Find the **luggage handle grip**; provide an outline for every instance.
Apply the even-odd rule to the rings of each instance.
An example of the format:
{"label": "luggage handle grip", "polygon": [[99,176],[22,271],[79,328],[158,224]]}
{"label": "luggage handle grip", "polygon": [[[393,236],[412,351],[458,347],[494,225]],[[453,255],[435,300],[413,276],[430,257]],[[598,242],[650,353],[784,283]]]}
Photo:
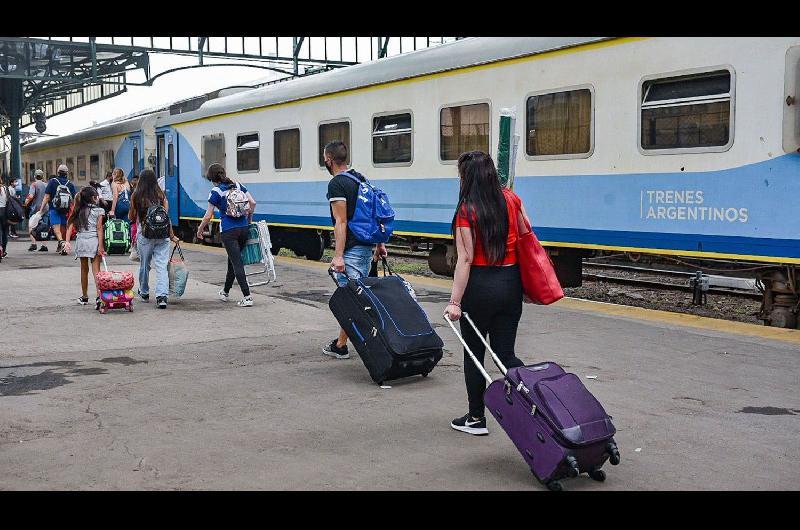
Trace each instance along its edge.
{"label": "luggage handle grip", "polygon": [[[460,341],[471,358],[475,365],[481,373],[487,382],[487,384],[491,384],[493,382],[491,378],[486,371],[482,365],[475,356],[469,347],[464,340],[460,333],[456,328],[454,324],[446,314],[442,316],[448,323],[451,328]],[[466,316],[466,313],[463,314]]]}
{"label": "luggage handle grip", "polygon": [[108,272],[108,267],[106,261],[105,256],[102,256],[102,264],[105,272]]}
{"label": "luggage handle grip", "polygon": [[[338,273],[334,270],[332,266],[328,268],[328,273],[334,282],[337,288],[339,285],[335,275]],[[348,266],[355,270],[359,273],[358,279],[365,277],[358,269],[351,265],[346,263],[345,266],[345,270],[344,274],[350,278],[346,271]]]}

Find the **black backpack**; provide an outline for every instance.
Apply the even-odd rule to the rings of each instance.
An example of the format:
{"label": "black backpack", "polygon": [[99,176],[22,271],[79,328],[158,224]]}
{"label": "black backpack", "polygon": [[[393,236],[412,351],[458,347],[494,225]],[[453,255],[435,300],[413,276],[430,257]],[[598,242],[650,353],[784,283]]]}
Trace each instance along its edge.
{"label": "black backpack", "polygon": [[165,208],[161,204],[150,206],[147,211],[144,222],[144,227],[143,236],[149,239],[161,239],[168,238],[170,234],[171,221]]}

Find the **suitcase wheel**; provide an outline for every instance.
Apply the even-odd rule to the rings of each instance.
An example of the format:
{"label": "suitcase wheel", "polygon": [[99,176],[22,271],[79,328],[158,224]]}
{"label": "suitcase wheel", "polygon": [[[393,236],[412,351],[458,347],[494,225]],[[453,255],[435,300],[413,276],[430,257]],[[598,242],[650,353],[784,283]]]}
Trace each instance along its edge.
{"label": "suitcase wheel", "polygon": [[562,491],[563,487],[560,482],[555,480],[552,480],[548,482],[547,481],[546,485],[550,491]]}
{"label": "suitcase wheel", "polygon": [[610,456],[608,461],[613,465],[618,465],[620,462],[620,454],[617,446],[615,442],[611,441],[607,446],[606,450]]}
{"label": "suitcase wheel", "polygon": [[421,374],[423,376],[421,377],[426,377],[428,376],[430,372],[425,372]]}
{"label": "suitcase wheel", "polygon": [[568,472],[568,476],[574,478],[578,476],[580,472],[577,460],[572,456],[566,457],[566,462],[569,467]]}
{"label": "suitcase wheel", "polygon": [[606,475],[604,471],[600,469],[593,469],[595,470],[590,470],[588,473],[589,477],[594,480],[600,482],[602,482],[606,480]]}

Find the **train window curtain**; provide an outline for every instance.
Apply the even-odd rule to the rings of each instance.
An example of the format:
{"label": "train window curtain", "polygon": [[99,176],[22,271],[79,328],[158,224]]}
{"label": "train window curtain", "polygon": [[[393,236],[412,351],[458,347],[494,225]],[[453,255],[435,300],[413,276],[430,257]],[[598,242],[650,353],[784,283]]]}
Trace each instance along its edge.
{"label": "train window curtain", "polygon": [[277,130],[274,134],[274,163],[275,169],[300,169],[300,132],[299,128],[291,128],[293,129]]}
{"label": "train window curtain", "polygon": [[319,125],[319,146],[318,150],[319,156],[319,165],[324,168],[323,149],[330,141],[340,140],[348,147],[348,154],[346,164],[349,166],[351,162],[350,123],[346,121],[323,124]]}
{"label": "train window curtain", "polygon": [[591,149],[591,128],[592,106],[591,90],[586,89],[531,96],[527,101],[526,110],[526,153],[531,156],[536,156],[589,153]]}
{"label": "train window curtain", "polygon": [[489,153],[489,105],[485,103],[467,105],[442,108],[440,112],[440,157],[442,161],[456,160],[463,152],[478,150]]}

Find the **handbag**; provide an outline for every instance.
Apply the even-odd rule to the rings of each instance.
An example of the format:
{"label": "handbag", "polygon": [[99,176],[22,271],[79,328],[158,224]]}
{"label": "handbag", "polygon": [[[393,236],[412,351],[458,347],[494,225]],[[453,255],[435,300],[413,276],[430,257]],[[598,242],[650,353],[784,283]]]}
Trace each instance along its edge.
{"label": "handbag", "polygon": [[6,185],[6,195],[7,199],[6,210],[6,217],[9,225],[14,225],[22,221],[25,217],[25,208],[18,197],[11,195],[10,190]]}
{"label": "handbag", "polygon": [[[520,235],[519,227],[517,222],[517,236],[516,249],[524,295],[535,303],[543,305],[549,305],[565,297],[554,269],[552,261],[546,251],[539,242],[530,225],[523,215],[525,225],[528,229],[527,233]],[[518,211],[521,204],[517,196],[517,203]]]}
{"label": "handbag", "polygon": [[[175,298],[180,298],[184,294],[189,274],[182,251],[182,250],[177,242],[173,249],[168,266],[169,290],[170,297]],[[176,249],[179,255],[179,260],[174,257]]]}

